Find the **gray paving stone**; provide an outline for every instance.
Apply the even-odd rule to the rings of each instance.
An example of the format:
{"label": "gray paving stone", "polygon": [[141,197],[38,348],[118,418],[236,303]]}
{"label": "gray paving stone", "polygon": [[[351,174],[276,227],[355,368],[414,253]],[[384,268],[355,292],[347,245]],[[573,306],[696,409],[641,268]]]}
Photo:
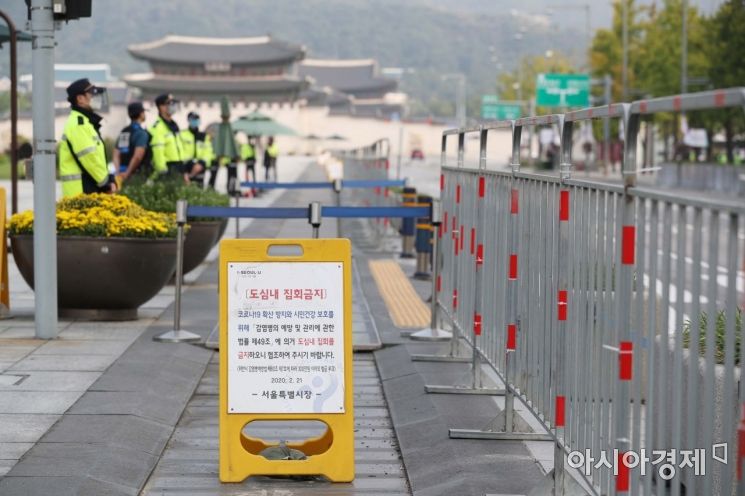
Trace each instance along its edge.
{"label": "gray paving stone", "polygon": [[183,411],[183,400],[176,396],[167,396],[160,394],[154,394],[146,392],[104,392],[88,391],[68,412],[69,414],[92,415],[132,415],[172,425],[176,424]]}
{"label": "gray paving stone", "polygon": [[17,460],[1,460],[0,458],[0,482],[2,479],[2,477],[6,475],[15,464]]}
{"label": "gray paving stone", "polygon": [[63,414],[80,396],[81,392],[52,392],[30,391],[10,392],[12,391],[0,391],[0,414]]}
{"label": "gray paving stone", "polygon": [[18,460],[35,444],[31,443],[6,443],[2,442],[4,443],[0,443],[0,460]]}
{"label": "gray paving stone", "polygon": [[0,339],[0,360],[5,361],[19,361],[27,356],[39,347],[42,343],[34,345],[26,345],[10,344]]}
{"label": "gray paving stone", "polygon": [[18,495],[29,496],[45,495],[64,496],[137,496],[138,490],[78,476],[74,477],[7,477],[0,479],[0,494],[12,496]]}
{"label": "gray paving stone", "polygon": [[130,346],[130,341],[106,340],[86,340],[68,339],[66,338],[50,341],[42,345],[35,351],[35,355],[115,355],[119,356]]}
{"label": "gray paving stone", "polygon": [[98,355],[94,356],[82,355],[73,356],[69,355],[58,356],[52,355],[41,355],[39,356],[31,355],[15,364],[7,370],[18,371],[26,371],[30,370],[45,371],[105,371],[117,357],[116,355]]}
{"label": "gray paving stone", "polygon": [[27,442],[33,443],[39,440],[61,416],[59,415],[48,415],[38,414],[34,415],[24,414],[4,414],[0,416],[0,443]]}
{"label": "gray paving stone", "polygon": [[44,438],[44,442],[51,443],[94,443],[125,448],[152,454],[159,454],[167,442],[171,432],[170,426],[149,420],[128,415],[65,415],[49,432]]}
{"label": "gray paving stone", "polygon": [[104,450],[100,444],[43,442],[37,444],[8,474],[13,477],[71,477],[83,475],[95,480],[135,489],[132,485],[133,481],[143,480],[149,473],[153,464],[157,461],[157,457],[140,451],[107,444]]}
{"label": "gray paving stone", "polygon": [[[31,371],[16,371],[18,372],[0,375],[0,391],[77,391],[82,392],[86,391],[99,375],[97,372],[69,372],[57,371],[53,372]],[[4,385],[1,380],[4,376],[16,379],[12,385]]]}
{"label": "gray paving stone", "polygon": [[59,337],[64,339],[79,340],[93,340],[97,341],[108,340],[132,342],[144,332],[153,319],[145,319],[139,318],[137,327],[117,327],[103,326],[93,329],[77,324],[60,332]]}

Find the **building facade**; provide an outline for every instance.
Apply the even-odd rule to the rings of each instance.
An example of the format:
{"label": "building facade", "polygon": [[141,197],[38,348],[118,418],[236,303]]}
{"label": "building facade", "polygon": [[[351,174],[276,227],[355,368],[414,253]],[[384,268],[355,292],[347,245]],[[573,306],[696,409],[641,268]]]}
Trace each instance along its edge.
{"label": "building facade", "polygon": [[297,74],[297,63],[304,59],[306,51],[304,47],[267,36],[258,37],[226,38],[188,37],[171,35],[148,43],[128,46],[128,51],[133,57],[148,62],[151,72],[127,75],[124,79],[130,86],[140,89],[143,98],[148,99],[163,93],[172,93],[182,100],[199,102],[216,101],[226,95],[232,102],[261,103],[286,103],[296,101],[302,92],[309,88],[310,80]]}

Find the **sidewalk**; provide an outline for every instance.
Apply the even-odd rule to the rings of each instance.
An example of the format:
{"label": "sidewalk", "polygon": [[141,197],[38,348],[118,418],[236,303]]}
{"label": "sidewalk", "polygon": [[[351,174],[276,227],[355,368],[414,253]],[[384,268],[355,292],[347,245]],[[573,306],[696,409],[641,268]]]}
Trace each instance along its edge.
{"label": "sidewalk", "polygon": [[[154,343],[152,337],[171,328],[173,288],[169,286],[141,308],[139,320],[127,323],[60,322],[60,339],[47,342],[33,339],[33,293],[26,287],[11,260],[11,319],[0,322],[0,476],[0,495],[192,495],[232,494],[263,495],[441,495],[526,494],[542,480],[542,469],[523,443],[448,439],[449,427],[483,427],[499,411],[491,397],[427,395],[423,388],[427,381],[456,385],[469,376],[468,364],[420,364],[410,361],[410,353],[441,346],[414,344],[399,335],[371,273],[368,261],[397,258],[396,242],[373,243],[365,220],[345,220],[341,227],[352,237],[356,273],[354,323],[379,330],[384,347],[376,352],[355,352],[356,480],[350,484],[332,484],[324,481],[255,477],[238,484],[220,484],[217,477],[217,353],[199,345]],[[205,264],[187,276],[183,300],[182,327],[206,338],[217,320],[217,252],[215,248]],[[242,222],[243,237],[310,237],[310,227],[305,220]],[[257,199],[242,201],[242,205],[306,206],[312,198],[331,204],[331,191],[274,191]],[[290,158],[280,163],[281,180],[324,180],[323,171],[307,159]],[[336,223],[325,221],[321,229],[322,238],[336,235]],[[413,284],[421,296],[428,297],[428,283]],[[236,230],[231,224],[225,234],[231,238]],[[411,265],[403,264],[404,271],[410,274]]]}

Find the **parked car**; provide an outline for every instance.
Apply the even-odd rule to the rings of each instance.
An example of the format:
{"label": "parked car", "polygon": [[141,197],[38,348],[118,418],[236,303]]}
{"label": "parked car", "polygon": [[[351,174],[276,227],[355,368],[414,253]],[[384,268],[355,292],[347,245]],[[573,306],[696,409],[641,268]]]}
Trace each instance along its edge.
{"label": "parked car", "polygon": [[421,149],[413,149],[411,153],[411,160],[422,160],[424,159],[424,155]]}

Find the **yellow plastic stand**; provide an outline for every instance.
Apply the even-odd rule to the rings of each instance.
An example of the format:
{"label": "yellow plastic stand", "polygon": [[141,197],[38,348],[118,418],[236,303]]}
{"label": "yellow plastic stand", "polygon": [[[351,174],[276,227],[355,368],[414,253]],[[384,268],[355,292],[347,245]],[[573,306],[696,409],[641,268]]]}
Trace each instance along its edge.
{"label": "yellow plastic stand", "polygon": [[[240,482],[252,475],[322,475],[335,482],[351,482],[354,478],[353,356],[352,351],[352,310],[351,245],[347,239],[295,240],[279,239],[231,239],[220,242],[219,277],[220,307],[219,323],[220,327],[219,442],[219,477],[221,482]],[[236,288],[228,288],[229,264],[283,262],[336,262],[342,266],[343,289],[339,292],[343,297],[343,356],[344,369],[343,400],[343,413],[290,413],[274,412],[230,413],[228,396],[229,354],[239,352],[231,349],[228,332],[229,293]],[[258,454],[269,446],[261,440],[250,437],[242,432],[247,423],[257,421],[322,421],[328,426],[325,435],[297,444],[288,443],[288,447],[300,450],[308,456],[306,460],[270,460]],[[268,250],[288,245],[302,248],[302,256],[270,256]],[[293,281],[277,281],[279,286],[290,287]]]}

